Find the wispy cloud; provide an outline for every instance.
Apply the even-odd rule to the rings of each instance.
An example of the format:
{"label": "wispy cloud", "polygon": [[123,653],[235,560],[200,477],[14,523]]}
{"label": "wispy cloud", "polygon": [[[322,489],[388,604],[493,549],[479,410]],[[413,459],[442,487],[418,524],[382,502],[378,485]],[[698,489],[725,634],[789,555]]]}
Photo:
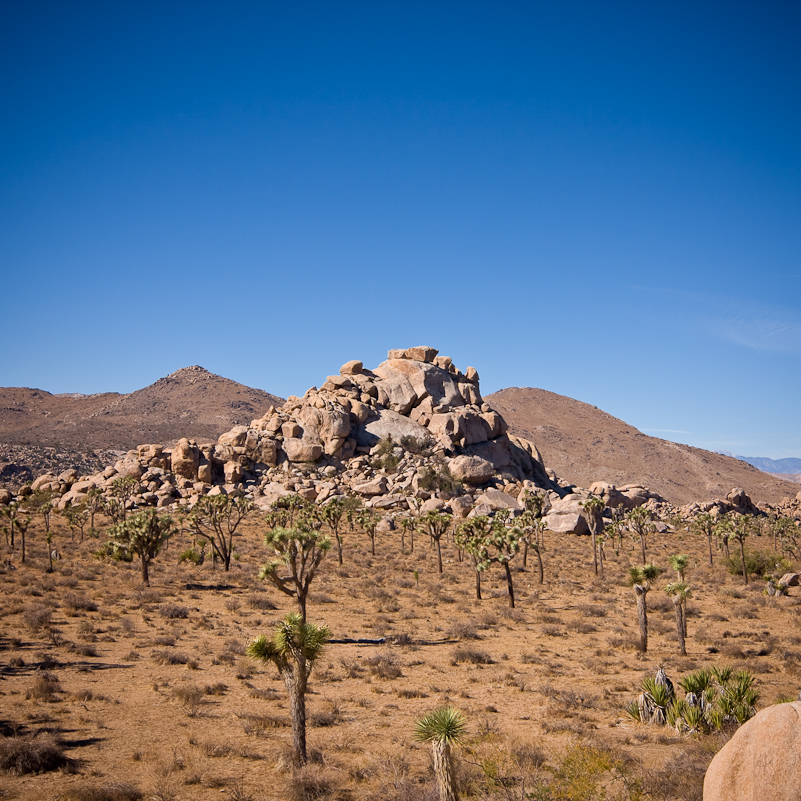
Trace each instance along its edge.
{"label": "wispy cloud", "polygon": [[716,309],[707,321],[708,330],[717,337],[754,350],[801,353],[801,317],[784,309],[767,310],[761,309],[736,308],[733,304],[728,304],[729,309]]}

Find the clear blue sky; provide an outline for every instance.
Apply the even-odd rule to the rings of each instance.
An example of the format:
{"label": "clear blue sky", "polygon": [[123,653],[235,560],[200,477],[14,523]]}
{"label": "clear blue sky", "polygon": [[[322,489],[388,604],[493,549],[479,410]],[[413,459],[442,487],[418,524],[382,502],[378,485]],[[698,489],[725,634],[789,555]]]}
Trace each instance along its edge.
{"label": "clear blue sky", "polygon": [[589,402],[651,434],[712,449],[772,457],[801,456],[801,8],[797,3],[401,2],[40,2],[4,3],[0,12],[0,271],[2,282],[0,386],[34,386],[53,392],[132,391],[190,363],[281,395],[300,394],[353,357],[374,367],[392,347],[427,344],[480,371],[484,394],[508,386],[536,386]]}

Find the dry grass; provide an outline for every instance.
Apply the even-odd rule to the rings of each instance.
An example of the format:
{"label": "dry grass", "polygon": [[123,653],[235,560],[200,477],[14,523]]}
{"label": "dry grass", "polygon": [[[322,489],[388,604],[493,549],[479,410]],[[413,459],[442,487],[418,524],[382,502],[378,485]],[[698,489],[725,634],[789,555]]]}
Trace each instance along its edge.
{"label": "dry grass", "polygon": [[[769,601],[721,568],[690,568],[689,656],[678,657],[672,604],[657,586],[649,594],[649,652],[640,656],[633,647],[636,624],[633,593],[625,584],[626,567],[638,561],[636,546],[608,558],[604,581],[593,577],[587,539],[546,534],[544,586],[538,586],[535,569],[513,571],[518,608],[509,610],[502,570],[489,570],[482,576],[483,602],[474,600],[474,572],[443,539],[444,574],[438,575],[428,543],[418,536],[413,552],[399,553],[400,532],[379,534],[375,559],[361,533],[345,531],[345,566],[328,557],[310,594],[309,619],[329,624],[337,639],[387,637],[384,645],[331,644],[312,673],[308,704],[310,768],[298,773],[291,768],[289,710],[284,684],[273,667],[254,663],[243,654],[248,640],[271,629],[292,607],[291,601],[255,578],[266,556],[259,527],[251,524],[237,546],[241,556],[229,572],[175,563],[182,543],[153,564],[152,589],[140,586],[138,565],[99,563],[90,556],[98,541],[72,543],[56,519],[53,534],[64,559],[49,576],[46,553],[32,525],[28,563],[2,573],[3,715],[49,731],[69,732],[60,743],[54,734],[33,737],[24,727],[3,730],[2,744],[22,744],[28,760],[49,738],[69,761],[47,772],[47,796],[67,801],[128,801],[139,798],[245,799],[313,797],[365,801],[435,798],[429,749],[413,741],[414,720],[442,703],[456,704],[468,718],[470,752],[458,751],[465,800],[521,797],[522,788],[557,798],[572,743],[587,746],[581,757],[620,766],[606,770],[610,799],[621,774],[644,783],[654,801],[697,798],[705,765],[722,742],[708,738],[698,743],[626,722],[622,709],[643,678],[663,662],[674,680],[693,668],[726,662],[755,672],[764,705],[796,692],[801,669],[801,633],[798,594]],[[654,538],[649,547],[666,568],[665,554],[683,552],[705,565],[705,542],[681,532]],[[39,801],[42,788],[7,772],[1,789],[21,801]],[[480,751],[486,770],[469,763]],[[77,768],[83,774],[77,781],[63,771]],[[1,559],[17,557],[6,548]]]}

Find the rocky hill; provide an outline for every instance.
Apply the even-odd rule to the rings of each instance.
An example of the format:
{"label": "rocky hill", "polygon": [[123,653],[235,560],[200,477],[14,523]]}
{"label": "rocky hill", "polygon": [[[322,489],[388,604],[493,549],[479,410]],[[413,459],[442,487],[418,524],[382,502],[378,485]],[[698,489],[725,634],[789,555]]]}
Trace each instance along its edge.
{"label": "rocky hill", "polygon": [[722,498],[734,487],[742,487],[755,502],[777,503],[783,498],[797,496],[798,485],[767,474],[740,460],[712,452],[648,436],[622,421],[588,404],[538,388],[508,388],[488,396],[487,400],[507,421],[510,432],[535,442],[546,465],[565,481],[585,487],[598,480],[620,485],[635,483],[643,484],[675,505]]}
{"label": "rocky hill", "polygon": [[144,442],[173,443],[182,437],[198,439],[215,439],[233,426],[248,422],[273,406],[281,406],[283,399],[262,390],[254,389],[211,373],[198,365],[179,370],[147,387],[128,394],[106,393],[92,395],[54,394],[38,389],[22,388],[0,388],[0,485],[18,484],[42,472],[73,467],[81,473],[108,463],[108,451],[127,451]]}

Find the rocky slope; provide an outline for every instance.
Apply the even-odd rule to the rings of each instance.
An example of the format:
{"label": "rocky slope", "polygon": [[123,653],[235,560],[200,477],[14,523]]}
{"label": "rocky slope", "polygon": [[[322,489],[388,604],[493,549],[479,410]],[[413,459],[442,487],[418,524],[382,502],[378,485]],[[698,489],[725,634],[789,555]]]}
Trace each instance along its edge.
{"label": "rocky slope", "polygon": [[106,452],[116,450],[126,451],[143,442],[173,443],[184,436],[200,439],[214,439],[234,425],[245,423],[269,408],[283,403],[283,399],[261,390],[254,389],[211,373],[198,365],[181,369],[147,387],[129,394],[107,393],[91,395],[54,395],[39,389],[19,388],[0,388],[0,485],[12,486],[46,470],[60,471],[72,467],[84,473],[89,465],[98,466],[98,459],[107,464]]}
{"label": "rocky slope", "polygon": [[546,465],[564,481],[586,487],[595,481],[606,481],[618,485],[636,482],[644,485],[676,505],[725,497],[733,487],[743,488],[754,501],[776,504],[784,497],[794,498],[799,486],[765,473],[742,461],[716,453],[647,436],[633,427],[593,406],[545,390],[533,388],[508,388],[490,395],[487,400],[507,421],[511,433],[529,439],[537,444]]}

